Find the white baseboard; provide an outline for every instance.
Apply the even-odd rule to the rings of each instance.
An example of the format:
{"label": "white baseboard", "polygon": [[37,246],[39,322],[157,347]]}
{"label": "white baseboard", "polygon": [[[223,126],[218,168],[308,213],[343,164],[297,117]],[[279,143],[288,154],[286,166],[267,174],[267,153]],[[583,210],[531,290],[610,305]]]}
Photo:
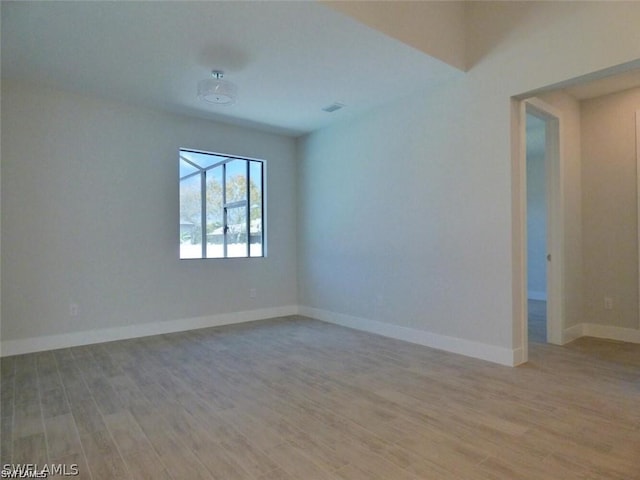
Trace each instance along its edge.
{"label": "white baseboard", "polygon": [[[437,334],[426,331],[309,307],[292,305],[287,306],[221,314],[87,331],[4,341],[0,342],[0,356],[8,356],[127,339],[240,323],[299,314],[320,320],[405,341],[509,366],[515,366],[523,363],[523,350],[496,346],[454,337]],[[636,343],[640,343],[640,329],[634,329],[596,324],[582,323],[563,330],[563,344],[584,336]]]}
{"label": "white baseboard", "polygon": [[547,299],[547,295],[546,291],[530,291],[532,290],[528,291],[528,299],[533,300],[537,300],[546,301]]}
{"label": "white baseboard", "polygon": [[640,343],[640,329],[636,329],[621,327],[589,323],[583,323],[570,327],[564,331],[563,340],[563,345],[580,337],[587,336],[597,338],[607,339],[633,343]]}
{"label": "white baseboard", "polygon": [[526,363],[525,356],[525,349],[521,348],[517,348],[513,350],[513,363],[507,366],[517,366]]}
{"label": "white baseboard", "polygon": [[564,330],[562,337],[562,341],[561,344],[563,345],[583,336],[584,336],[584,324],[578,324]]}
{"label": "white baseboard", "polygon": [[298,306],[284,306],[278,307],[261,309],[166,321],[132,325],[95,330],[21,339],[2,341],[0,345],[0,356],[8,356],[98,343],[156,335],[245,322],[298,314]]}
{"label": "white baseboard", "polygon": [[587,336],[599,338],[615,340],[633,343],[640,343],[640,329],[636,329],[612,326],[588,323],[582,324],[583,328],[583,336]]}
{"label": "white baseboard", "polygon": [[422,330],[390,324],[383,322],[342,314],[300,305],[298,314],[347,327],[430,347],[513,367],[518,364],[518,358],[522,354],[511,349],[438,334]]}

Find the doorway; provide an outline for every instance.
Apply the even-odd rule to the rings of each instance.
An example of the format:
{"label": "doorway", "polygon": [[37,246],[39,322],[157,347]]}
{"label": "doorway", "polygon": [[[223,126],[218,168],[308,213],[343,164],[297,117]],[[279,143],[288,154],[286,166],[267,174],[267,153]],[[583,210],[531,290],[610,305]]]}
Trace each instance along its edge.
{"label": "doorway", "polygon": [[527,111],[526,116],[526,163],[527,217],[527,267],[528,341],[536,343],[547,343],[547,257],[548,253],[547,240],[547,187],[545,162],[546,158],[546,136],[547,120]]}
{"label": "doorway", "polygon": [[563,307],[563,210],[561,147],[561,114],[551,106],[534,97],[523,101],[522,120],[526,148],[522,155],[523,169],[526,172],[524,186],[526,193],[526,259],[525,296],[527,300],[526,312],[523,316],[523,347],[526,353],[529,342],[562,344]]}

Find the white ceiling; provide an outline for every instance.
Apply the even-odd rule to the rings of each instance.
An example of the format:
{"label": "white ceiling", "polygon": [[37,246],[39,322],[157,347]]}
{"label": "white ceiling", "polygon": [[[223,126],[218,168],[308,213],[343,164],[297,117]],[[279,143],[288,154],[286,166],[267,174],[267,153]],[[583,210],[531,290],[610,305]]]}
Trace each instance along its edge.
{"label": "white ceiling", "polygon": [[565,91],[579,100],[585,100],[614,93],[636,87],[640,86],[640,70],[629,71],[586,82],[581,82],[564,89]]}
{"label": "white ceiling", "polygon": [[[291,135],[306,133],[463,74],[456,69],[316,2],[235,2],[3,2],[1,39],[2,77],[91,94],[194,116],[263,128]],[[225,70],[225,79],[238,85],[238,103],[229,107],[204,104],[196,99],[196,82],[209,76],[212,68]],[[321,110],[336,101],[347,105],[333,114]]]}

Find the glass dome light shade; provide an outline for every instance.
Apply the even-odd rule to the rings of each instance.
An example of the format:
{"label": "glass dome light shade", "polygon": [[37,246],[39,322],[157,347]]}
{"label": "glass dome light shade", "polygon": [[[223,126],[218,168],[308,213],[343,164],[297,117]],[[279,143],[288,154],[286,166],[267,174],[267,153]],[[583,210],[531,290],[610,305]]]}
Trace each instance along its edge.
{"label": "glass dome light shade", "polygon": [[230,105],[235,103],[237,90],[235,85],[227,81],[217,78],[202,79],[198,84],[197,93],[199,98],[204,101],[209,103],[221,105]]}

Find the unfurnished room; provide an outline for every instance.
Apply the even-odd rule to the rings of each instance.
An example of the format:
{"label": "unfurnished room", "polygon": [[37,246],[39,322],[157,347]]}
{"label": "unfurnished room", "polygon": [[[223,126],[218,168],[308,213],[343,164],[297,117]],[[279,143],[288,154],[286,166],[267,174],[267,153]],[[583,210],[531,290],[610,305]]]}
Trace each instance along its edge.
{"label": "unfurnished room", "polygon": [[0,478],[287,480],[640,480],[640,2],[456,1],[1,1]]}

